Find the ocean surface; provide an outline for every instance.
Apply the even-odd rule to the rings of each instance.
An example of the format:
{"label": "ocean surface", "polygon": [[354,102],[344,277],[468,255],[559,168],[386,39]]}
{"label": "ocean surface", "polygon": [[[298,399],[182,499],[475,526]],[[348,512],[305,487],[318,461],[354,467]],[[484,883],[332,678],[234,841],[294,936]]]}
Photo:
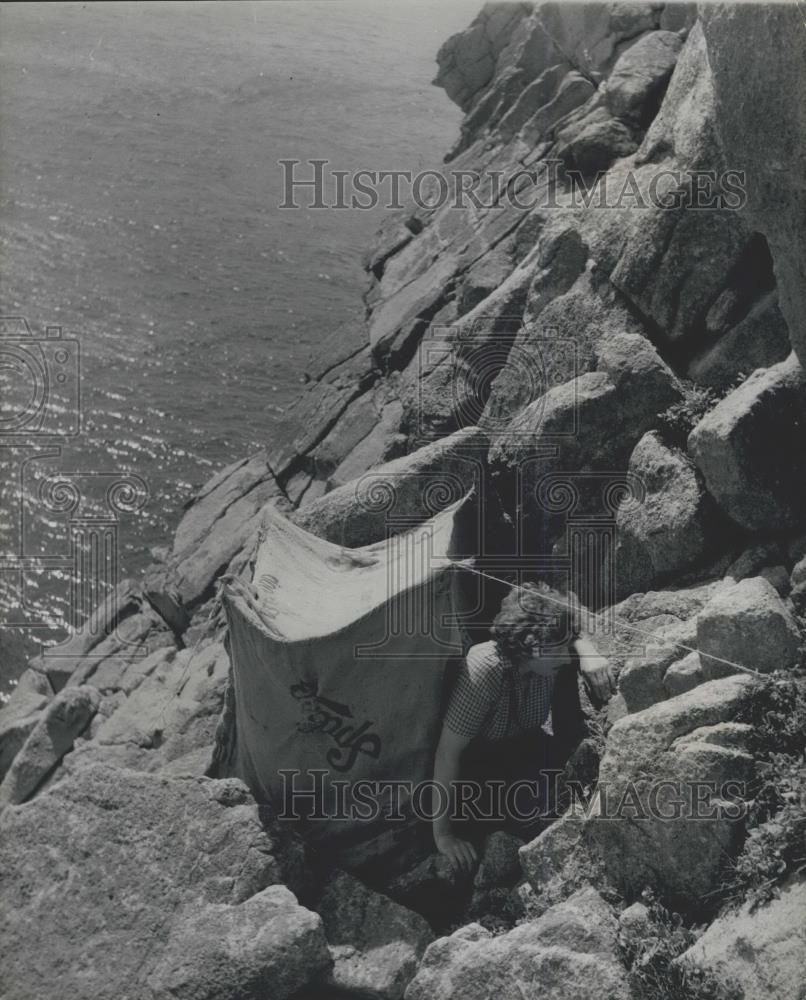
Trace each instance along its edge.
{"label": "ocean surface", "polygon": [[[333,169],[420,169],[437,165],[457,135],[460,112],[432,82],[437,48],[446,37],[469,24],[480,3],[383,0],[265,3],[5,4],[0,11],[0,315],[7,317],[0,346],[12,363],[0,366],[0,471],[2,476],[0,597],[5,623],[28,624],[27,636],[48,643],[58,634],[69,603],[67,505],[47,495],[47,476],[65,476],[95,501],[115,476],[137,475],[145,488],[140,509],[120,516],[117,532],[121,573],[135,573],[152,560],[151,548],[169,544],[184,502],[219,468],[261,447],[298,391],[307,356],[358,305],[365,282],[359,258],[385,211],[282,211],[281,158],[328,159]],[[46,327],[56,327],[37,354],[51,381],[37,434],[19,439],[15,412],[31,403],[10,346],[44,340]],[[46,437],[57,419],[78,433],[68,439]]]}

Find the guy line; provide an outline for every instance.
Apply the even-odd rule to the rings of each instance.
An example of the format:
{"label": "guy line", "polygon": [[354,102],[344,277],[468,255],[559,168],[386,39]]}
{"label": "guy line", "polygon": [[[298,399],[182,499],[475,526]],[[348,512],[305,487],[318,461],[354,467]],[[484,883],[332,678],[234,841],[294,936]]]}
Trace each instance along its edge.
{"label": "guy line", "polygon": [[[704,652],[681,642],[671,641],[656,635],[651,632],[625,622],[619,622],[619,627],[623,628],[659,642],[668,642],[672,645],[690,652],[695,652],[699,655],[763,679],[768,675],[725,658]],[[520,585],[516,585],[499,577],[466,564],[461,567],[473,573],[509,587],[515,586],[519,590],[525,589]],[[574,610],[569,602],[563,601],[541,594],[541,599],[564,608],[570,611]],[[586,612],[596,618],[604,620],[605,616],[601,613],[591,611],[586,608]]]}

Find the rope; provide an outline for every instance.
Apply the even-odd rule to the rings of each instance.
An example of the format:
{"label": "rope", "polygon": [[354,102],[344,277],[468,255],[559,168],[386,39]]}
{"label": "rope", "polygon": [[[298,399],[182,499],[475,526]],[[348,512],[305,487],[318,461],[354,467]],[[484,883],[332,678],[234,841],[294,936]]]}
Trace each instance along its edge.
{"label": "rope", "polygon": [[[731,667],[765,680],[766,675],[758,671],[725,658],[701,651],[684,643],[671,641],[671,645],[689,652],[696,652],[700,656]],[[508,587],[515,587],[519,590],[526,589],[521,585],[516,585],[504,579],[478,569],[469,565],[465,565],[462,567],[479,576],[504,585]],[[669,642],[666,638],[622,621],[618,626],[659,642]],[[574,610],[569,602],[560,600],[541,594],[540,598],[548,603],[552,603],[567,610]],[[606,619],[603,614],[586,609],[588,614],[598,619]]]}

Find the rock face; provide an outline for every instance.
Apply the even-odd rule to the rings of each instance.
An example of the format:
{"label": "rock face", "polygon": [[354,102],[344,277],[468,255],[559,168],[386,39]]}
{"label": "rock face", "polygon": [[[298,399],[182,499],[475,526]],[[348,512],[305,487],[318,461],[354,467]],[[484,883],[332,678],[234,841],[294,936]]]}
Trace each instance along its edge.
{"label": "rock face", "polygon": [[606,878],[598,850],[591,836],[585,811],[581,804],[575,804],[535,839],[520,849],[520,861],[523,872],[534,893],[534,899],[530,901],[533,910],[537,900],[544,909],[555,903],[564,901],[570,895],[589,884],[601,885]]}
{"label": "rock face", "polygon": [[776,293],[770,293],[752,307],[750,311],[740,322],[694,359],[688,367],[688,376],[696,383],[723,390],[760,368],[767,368],[785,360],[791,351],[789,331],[778,306]]}
{"label": "rock face", "polygon": [[605,103],[613,116],[638,125],[645,124],[652,120],[659,104],[659,95],[663,92],[675,66],[682,42],[678,34],[670,31],[655,31],[644,35],[620,56],[608,78],[605,88]]}
{"label": "rock face", "polygon": [[75,738],[85,730],[98,709],[100,695],[94,687],[66,687],[50,703],[33,729],[15,758],[8,773],[0,786],[0,807],[25,801],[59,764],[63,756],[72,749]]}
{"label": "rock face", "polygon": [[[628,711],[640,711],[666,699],[672,694],[666,683],[666,677],[675,665],[686,658],[697,645],[697,616],[716,594],[733,587],[734,579],[713,580],[693,586],[634,594],[611,608],[616,633],[612,636],[602,635],[598,640],[602,652],[609,656],[612,666],[618,673],[619,698]],[[717,674],[710,674],[702,679],[712,679]]]}
{"label": "rock face", "polygon": [[[745,211],[752,226],[765,234],[772,250],[780,292],[781,308],[788,325],[793,346],[802,363],[806,365],[806,333],[802,324],[806,308],[806,247],[803,240],[804,192],[800,181],[804,172],[804,135],[806,131],[806,68],[804,64],[803,23],[798,4],[750,5],[718,3],[701,10],[701,16],[713,78],[717,112],[716,125],[727,161],[746,170],[747,200]],[[750,58],[743,61],[739,55],[751,33],[757,40]]]}
{"label": "rock face", "polygon": [[[753,693],[754,681],[746,676],[734,676],[702,685],[681,695],[624,718],[612,727],[600,768],[600,795],[606,796],[590,830],[610,876],[626,894],[638,894],[645,885],[656,885],[683,905],[695,906],[717,885],[723,865],[737,848],[742,835],[738,812],[727,807],[725,782],[749,781],[753,771],[753,758],[743,751],[715,746],[706,741],[709,728],[732,720]],[[712,790],[700,803],[694,792],[697,785]]]}
{"label": "rock face", "polygon": [[191,1000],[216,1000],[229,996],[245,1000],[261,1000],[266,997],[289,997],[310,980],[312,971],[328,966],[329,958],[324,947],[321,923],[316,914],[300,906],[293,894],[285,886],[272,885],[235,907],[220,903],[209,903],[197,910],[191,909],[184,922],[174,930],[158,965],[149,977],[148,984],[155,996],[169,996]]}
{"label": "rock face", "polygon": [[620,593],[624,595],[644,590],[697,562],[705,554],[708,523],[707,499],[698,473],[686,456],[665,446],[656,433],[649,433],[641,439],[630,457],[629,470],[644,486],[644,499],[639,505],[631,504],[617,515],[617,535],[616,566]]}
{"label": "rock face", "polygon": [[[364,258],[370,284],[357,312],[307,362],[304,390],[265,449],[218,472],[188,504],[173,542],[141,582],[126,580],[95,610],[90,625],[56,650],[32,660],[0,715],[0,867],[6,991],[13,1000],[44,996],[159,998],[319,998],[340,992],[387,998],[522,996],[627,999],[609,891],[634,897],[647,885],[690,912],[709,899],[741,837],[740,798],[755,774],[750,727],[734,721],[755,690],[747,671],[790,669],[801,655],[806,598],[806,486],[804,340],[804,55],[802,18],[795,5],[493,3],[440,49],[437,82],[466,114],[448,158],[470,184],[446,204],[410,201],[386,222]],[[311,532],[348,547],[375,542],[427,518],[472,490],[482,535],[472,554],[498,558],[508,571],[561,574],[587,608],[613,615],[614,627],[595,636],[618,676],[618,692],[581,746],[581,758],[604,726],[599,791],[587,809],[573,807],[527,846],[502,833],[488,838],[475,879],[461,878],[441,856],[412,853],[412,869],[388,882],[389,899],[338,870],[315,882],[300,847],[293,853],[237,783],[206,780],[230,667],[216,588],[222,577],[245,577],[266,506],[280,507]],[[790,990],[790,957],[801,952],[792,909],[803,904],[798,885],[762,912],[722,917],[701,940],[703,961],[737,970],[748,997]],[[664,442],[676,415],[687,433],[697,400],[684,378],[726,394],[692,429],[685,452]],[[442,928],[473,918],[509,931],[497,935],[474,923],[436,942],[416,909]],[[591,533],[615,523],[617,547],[590,544]],[[278,883],[284,878],[318,905],[320,918]],[[692,791],[713,786],[714,816]],[[574,533],[587,539],[581,554],[565,545]],[[485,617],[501,593],[483,592]],[[736,181],[713,192],[709,177]],[[642,921],[639,903],[621,921]]]}
{"label": "rock face", "polygon": [[445,90],[449,97],[466,110],[475,95],[492,79],[499,54],[509,41],[520,21],[529,10],[529,5],[522,3],[490,3],[485,5],[470,27],[459,35],[453,36],[443,44],[437,55],[439,72],[434,82]]}
{"label": "rock face", "polygon": [[494,994],[502,1000],[519,1000],[533,990],[549,1000],[566,1000],[571,996],[584,1000],[607,996],[609,1000],[625,1000],[629,995],[624,970],[617,958],[616,939],[618,926],[613,912],[595,890],[588,888],[579,891],[538,918],[496,937],[477,924],[464,927],[449,937],[440,939],[428,948],[418,973],[406,991],[405,1000],[441,1000],[445,997],[480,1000]]}
{"label": "rock face", "polygon": [[41,711],[53,696],[53,690],[45,674],[28,666],[21,676],[8,702],[0,710],[0,778],[5,775],[13,760],[39,719]]}
{"label": "rock face", "polygon": [[[172,779],[88,763],[65,776],[27,805],[7,807],[0,819],[2,864],[4,979],[9,998],[125,996],[153,1000],[169,991],[184,997],[227,997],[288,996],[330,962],[319,918],[301,908],[283,887],[265,896],[262,890],[279,882],[283,873],[245,787],[236,780]],[[32,894],[29,887],[43,878],[45,868],[48,887]]]}
{"label": "rock face", "polygon": [[694,651],[669,666],[664,675],[663,680],[664,687],[670,698],[694,688],[706,680],[702,667],[699,652]]}
{"label": "rock face", "polygon": [[[618,679],[619,694],[623,697],[629,712],[640,711],[665,699],[669,695],[664,681],[667,674],[696,644],[696,623],[690,620],[678,621],[666,619],[665,624],[646,622],[640,624],[641,632],[637,633],[638,647],[633,654],[626,657]],[[646,643],[639,642],[643,637]]]}
{"label": "rock face", "polygon": [[806,500],[806,455],[803,449],[791,449],[792,435],[801,435],[806,419],[806,386],[798,359],[793,355],[769,369],[756,371],[741,385],[726,397],[698,423],[689,437],[688,449],[704,477],[708,489],[726,513],[739,525],[750,530],[777,530],[802,524]]}
{"label": "rock face", "polygon": [[[196,650],[188,649],[155,657],[154,661],[140,664],[148,673],[106,718],[102,720],[93,733],[94,743],[104,747],[134,745],[149,751],[149,767],[153,768],[178,758],[191,751],[205,748],[211,752],[217,723],[222,709],[229,667],[229,659],[221,643],[211,642]],[[135,683],[133,678],[124,678],[124,682]]]}
{"label": "rock face", "polygon": [[373,470],[356,482],[337,489],[302,509],[294,519],[301,527],[332,542],[350,547],[358,547],[381,540],[394,530],[394,521],[406,528],[427,519],[461,498],[481,482],[486,441],[484,433],[476,428],[469,428]]}
{"label": "rock face", "polygon": [[776,590],[769,581],[760,577],[746,578],[734,586],[717,594],[697,618],[697,641],[700,652],[719,659],[703,658],[703,669],[711,676],[732,672],[733,668],[720,661],[728,661],[764,673],[792,668],[797,661],[802,640],[796,623]]}
{"label": "rock face", "polygon": [[239,463],[222,473],[194,499],[178,528],[169,565],[176,590],[183,605],[191,607],[207,595],[215,577],[226,568],[237,553],[246,545],[257,528],[264,505],[283,496],[268,463],[267,453],[260,453],[247,461]]}
{"label": "rock face", "polygon": [[[596,346],[593,355],[597,369],[553,387],[522,409],[494,439],[488,456],[492,473],[508,490],[517,489],[517,512],[527,537],[546,533],[546,520],[556,510],[553,501],[540,489],[549,474],[583,471],[617,476],[616,470],[625,468],[628,456],[640,438],[656,422],[656,414],[679,399],[679,387],[671,370],[664,364],[649,341],[637,335],[624,333],[605,338]],[[572,478],[569,489],[576,493]]]}
{"label": "rock face", "polygon": [[327,981],[334,987],[383,1000],[399,1000],[416,971],[420,958],[434,937],[424,918],[374,891],[346,873],[338,873],[329,879],[317,904],[334,964]]}
{"label": "rock face", "polygon": [[746,903],[740,911],[717,919],[679,961],[710,969],[720,978],[729,979],[743,991],[744,1000],[765,1000],[770,997],[798,998],[803,995],[803,969],[806,962],[806,925],[803,918],[806,911],[806,884],[800,879],[783,886],[778,897],[753,912]]}

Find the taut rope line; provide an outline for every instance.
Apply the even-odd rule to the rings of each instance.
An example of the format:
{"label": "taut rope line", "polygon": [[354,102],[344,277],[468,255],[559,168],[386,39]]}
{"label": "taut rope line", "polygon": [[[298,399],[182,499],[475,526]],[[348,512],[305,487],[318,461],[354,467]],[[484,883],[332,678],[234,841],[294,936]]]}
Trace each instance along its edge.
{"label": "taut rope line", "polygon": [[[672,645],[690,652],[696,652],[698,655],[734,668],[739,671],[745,672],[762,679],[768,676],[758,671],[728,659],[704,652],[681,642],[666,639],[633,625],[621,621],[618,626],[659,642],[667,642]],[[516,587],[520,590],[524,589],[522,585],[517,585],[468,565],[464,565],[461,567],[475,574],[511,588]],[[548,603],[552,603],[568,610],[572,610],[570,603],[566,602],[541,594],[540,598]],[[605,619],[603,614],[586,609],[587,613],[598,619]]]}

